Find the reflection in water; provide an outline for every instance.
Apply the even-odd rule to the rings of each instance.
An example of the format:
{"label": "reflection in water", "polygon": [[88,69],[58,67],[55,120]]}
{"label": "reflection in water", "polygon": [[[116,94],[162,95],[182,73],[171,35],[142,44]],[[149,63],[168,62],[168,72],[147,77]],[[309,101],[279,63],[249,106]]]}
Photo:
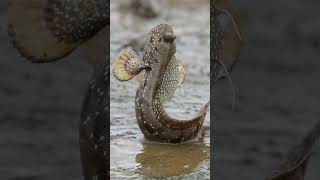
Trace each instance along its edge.
{"label": "reflection in water", "polygon": [[141,175],[149,177],[169,177],[192,173],[194,169],[204,162],[209,161],[209,147],[201,141],[197,142],[189,143],[175,145],[167,144],[161,144],[149,143],[147,142],[143,143],[143,149],[141,153],[137,154],[136,158],[136,162],[140,164],[140,166],[137,171]]}

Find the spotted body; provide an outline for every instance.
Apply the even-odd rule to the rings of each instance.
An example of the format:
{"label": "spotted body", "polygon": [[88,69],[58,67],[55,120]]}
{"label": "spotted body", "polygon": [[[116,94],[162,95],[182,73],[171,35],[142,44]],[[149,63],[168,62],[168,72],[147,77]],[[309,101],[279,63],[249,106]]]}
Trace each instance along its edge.
{"label": "spotted body", "polygon": [[57,37],[61,41],[68,43],[72,43],[79,42],[89,39],[109,23],[109,2],[106,0],[50,0],[45,9],[45,16],[46,24],[56,38]]}
{"label": "spotted body", "polygon": [[[178,120],[169,116],[162,105],[173,96],[176,89],[183,82],[185,71],[184,66],[181,66],[176,59],[175,54],[176,50],[175,37],[171,26],[166,24],[160,24],[152,29],[147,38],[143,53],[142,63],[143,63],[145,72],[143,81],[140,84],[136,94],[135,103],[136,117],[140,128],[145,137],[150,140],[167,143],[179,143],[194,139],[200,131],[209,105],[209,102],[203,107],[195,118],[188,120]],[[119,61],[119,59],[115,59],[114,68]],[[137,58],[135,61],[139,61]]]}

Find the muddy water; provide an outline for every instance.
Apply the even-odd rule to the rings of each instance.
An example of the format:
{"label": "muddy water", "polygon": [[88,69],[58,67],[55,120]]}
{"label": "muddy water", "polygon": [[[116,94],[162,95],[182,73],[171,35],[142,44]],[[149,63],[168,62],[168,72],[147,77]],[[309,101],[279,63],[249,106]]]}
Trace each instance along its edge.
{"label": "muddy water", "polygon": [[[133,80],[126,82],[118,82],[111,73],[111,100],[110,104],[111,130],[110,134],[111,136],[110,144],[111,154],[111,179],[149,179],[157,178],[178,179],[209,179],[210,172],[209,155],[210,138],[208,135],[201,141],[177,145],[159,144],[146,141],[141,133],[136,121],[134,107],[134,100],[138,82]],[[210,95],[209,90],[210,74],[209,61],[209,33],[210,29],[209,20],[210,16],[209,11],[208,1],[204,1],[200,3],[190,6],[186,5],[182,6],[173,1],[171,3],[160,6],[165,8],[160,11],[160,16],[152,19],[148,19],[135,16],[131,11],[123,9],[123,4],[119,5],[118,1],[112,1],[111,6],[111,64],[123,45],[137,37],[141,37],[145,38],[147,33],[151,28],[160,23],[167,23],[172,25],[177,38],[177,57],[182,60],[187,66],[187,76],[183,88],[178,89],[174,98],[165,105],[169,114],[178,118],[189,118],[196,115],[200,109],[209,99]],[[210,118],[210,114],[208,114],[205,121],[205,125],[209,125]]]}

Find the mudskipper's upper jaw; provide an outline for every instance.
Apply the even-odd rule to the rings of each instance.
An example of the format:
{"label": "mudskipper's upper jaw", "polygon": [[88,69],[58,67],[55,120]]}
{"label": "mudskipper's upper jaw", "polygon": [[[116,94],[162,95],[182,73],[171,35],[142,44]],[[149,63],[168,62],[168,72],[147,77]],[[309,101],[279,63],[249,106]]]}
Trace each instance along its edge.
{"label": "mudskipper's upper jaw", "polygon": [[164,38],[164,41],[168,42],[172,42],[176,39],[176,35],[172,33],[166,33],[163,38]]}

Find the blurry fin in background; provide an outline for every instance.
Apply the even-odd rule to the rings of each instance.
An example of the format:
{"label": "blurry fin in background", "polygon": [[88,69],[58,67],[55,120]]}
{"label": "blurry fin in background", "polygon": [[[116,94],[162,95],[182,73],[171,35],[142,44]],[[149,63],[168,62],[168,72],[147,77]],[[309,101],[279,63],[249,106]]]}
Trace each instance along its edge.
{"label": "blurry fin in background", "polygon": [[13,44],[18,50],[21,55],[26,58],[32,62],[37,63],[50,62],[61,58],[66,56],[72,52],[80,43],[73,43],[69,44],[62,42],[55,38],[46,26],[44,20],[44,9],[46,5],[47,0],[13,0],[9,2],[8,17],[8,32],[11,38]]}
{"label": "blurry fin in background", "polygon": [[211,34],[212,38],[211,41],[213,44],[213,48],[211,56],[213,60],[212,64],[211,74],[213,74],[213,83],[221,79],[228,78],[229,82],[232,89],[232,109],[234,109],[235,105],[236,94],[230,74],[239,59],[241,43],[241,36],[240,32],[238,28],[239,22],[239,14],[235,8],[231,4],[229,0],[211,0],[212,9],[211,7],[212,19],[211,25],[212,27]]}
{"label": "blurry fin in background", "polygon": [[[231,5],[230,1],[226,0],[216,0],[215,3],[216,8],[220,11],[221,11],[220,15],[218,16],[218,20],[221,26],[223,33],[221,53],[220,59],[220,63],[224,64],[229,73],[230,72],[231,72],[238,61],[239,60],[241,44],[242,40],[241,34],[239,28],[240,20],[239,16],[239,12]],[[218,75],[218,80],[227,76],[226,72],[222,68]]]}
{"label": "blurry fin in background", "polygon": [[35,63],[41,63],[54,61],[62,58],[68,55],[81,44],[95,35],[109,23],[108,18],[108,4],[103,0],[89,0],[81,1],[71,0],[67,1],[51,0],[13,0],[9,2],[8,19],[8,32],[14,45],[22,56]]}

